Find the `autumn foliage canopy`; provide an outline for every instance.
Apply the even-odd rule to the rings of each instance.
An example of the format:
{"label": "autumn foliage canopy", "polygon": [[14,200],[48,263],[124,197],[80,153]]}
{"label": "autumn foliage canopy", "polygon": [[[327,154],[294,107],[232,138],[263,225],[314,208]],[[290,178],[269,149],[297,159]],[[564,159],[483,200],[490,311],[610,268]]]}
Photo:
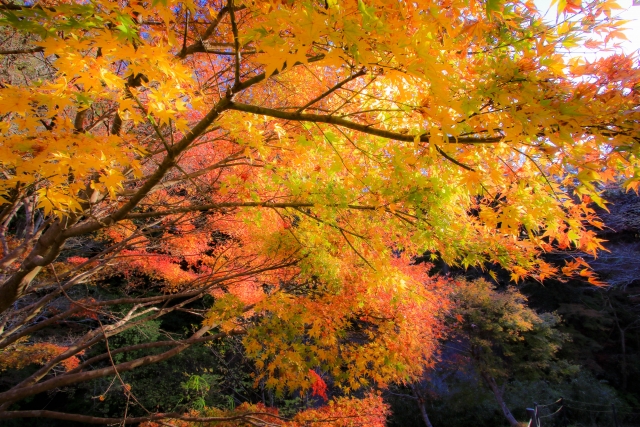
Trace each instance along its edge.
{"label": "autumn foliage canopy", "polygon": [[[244,349],[259,371],[254,380],[280,392],[311,390],[325,401],[327,379],[346,393],[415,379],[433,363],[454,284],[443,278],[429,277],[424,266],[412,263],[414,256],[428,253],[452,266],[500,266],[515,280],[579,274],[595,285],[599,282],[581,259],[559,268],[544,261],[539,254],[564,248],[594,254],[603,247],[592,228],[601,226],[593,207],[606,205],[599,192],[602,184],[622,181],[630,190],[639,187],[640,73],[635,59],[617,53],[586,61],[578,52],[616,47],[625,24],[611,17],[617,5],[610,1],[559,2],[557,21],[545,21],[532,1],[472,0],[182,0],[2,1],[0,8],[0,171],[0,369],[37,364],[33,374],[0,393],[0,419],[40,416],[99,423],[87,416],[46,411],[11,411],[9,405],[38,394],[164,361],[193,345],[232,335],[242,335]],[[215,299],[189,337],[135,346],[89,357],[91,349],[140,324],[183,309],[207,295]],[[343,399],[298,416],[299,420],[360,416],[358,400]],[[88,319],[83,329],[63,335],[46,332],[73,318]],[[377,420],[366,425],[383,425],[387,410],[375,394],[365,398]],[[152,348],[161,350],[126,362],[114,363],[113,354]],[[111,282],[112,292],[92,299],[82,290]],[[196,419],[205,414],[151,414],[145,419]],[[236,415],[286,424],[295,422],[260,416],[262,407]]]}

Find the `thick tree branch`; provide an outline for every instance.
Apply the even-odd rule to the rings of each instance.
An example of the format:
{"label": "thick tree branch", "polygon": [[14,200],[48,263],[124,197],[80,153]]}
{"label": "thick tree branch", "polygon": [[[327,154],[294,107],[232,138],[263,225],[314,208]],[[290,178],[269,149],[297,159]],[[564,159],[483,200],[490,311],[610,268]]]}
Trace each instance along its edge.
{"label": "thick tree branch", "polygon": [[45,48],[41,47],[36,47],[32,48],[23,49],[5,50],[0,50],[0,55],[10,55],[25,54],[43,52]]}
{"label": "thick tree branch", "polygon": [[[252,105],[233,102],[227,107],[230,109],[260,115],[283,119],[284,120],[305,122],[324,123],[336,125],[379,137],[401,141],[411,142],[415,140],[415,136],[400,133],[372,127],[372,126],[349,121],[339,117],[327,115],[309,114],[294,112],[293,113]],[[494,137],[465,137],[457,138],[450,135],[447,142],[457,144],[476,144],[497,143],[503,140],[504,136]],[[430,142],[430,137],[426,134],[422,134],[417,138],[422,142]]]}
{"label": "thick tree branch", "polygon": [[169,170],[175,166],[178,156],[192,144],[219,116],[227,107],[230,103],[229,98],[222,98],[215,107],[178,142],[168,149],[165,157],[156,170],[127,202],[114,213],[99,221],[93,219],[79,224],[67,230],[63,234],[64,239],[68,238],[83,235],[111,225],[125,218],[126,215],[137,206],[140,201],[159,183]]}
{"label": "thick tree branch", "polygon": [[230,104],[229,98],[222,98],[209,112],[206,116],[202,119],[178,142],[168,149],[165,157],[156,170],[129,200],[114,213],[100,220],[93,219],[74,225],[80,218],[76,215],[58,220],[41,236],[31,253],[22,264],[21,268],[0,286],[0,314],[8,309],[15,300],[21,296],[42,267],[53,261],[68,238],[84,235],[111,225],[121,220],[159,183],[169,170],[175,166],[178,156],[188,148],[219,116]]}
{"label": "thick tree branch", "polygon": [[[35,418],[48,418],[90,424],[130,424],[167,419],[173,419],[192,422],[204,422],[211,423],[229,421],[240,421],[251,422],[255,425],[266,425],[257,417],[264,416],[279,419],[284,419],[275,415],[269,413],[257,412],[227,417],[191,417],[176,413],[162,413],[140,417],[114,418],[106,418],[44,410],[32,410],[30,411],[14,411],[0,412],[0,419]],[[260,424],[255,423],[260,421]]]}
{"label": "thick tree branch", "polygon": [[[214,19],[209,25],[198,41],[187,47],[182,49],[177,55],[177,57],[182,59],[189,55],[194,53],[207,52],[207,49],[204,42],[210,38],[224,17],[229,11],[228,7],[223,7],[218,13]],[[246,6],[241,6],[233,9],[236,11],[242,10]]]}
{"label": "thick tree branch", "polygon": [[16,299],[23,295],[31,282],[44,266],[53,261],[59,254],[66,240],[62,235],[63,231],[68,227],[76,223],[79,218],[75,215],[70,215],[69,217],[58,219],[40,236],[31,252],[23,262],[19,270],[8,278],[0,287],[0,314],[8,309]]}
{"label": "thick tree branch", "polygon": [[[285,202],[281,203],[271,202],[224,202],[211,204],[195,205],[163,211],[155,211],[149,212],[131,213],[126,216],[126,219],[137,219],[159,217],[184,213],[191,212],[217,210],[230,208],[247,207],[272,208],[311,208],[318,204],[306,202]],[[387,208],[380,206],[354,205],[344,205],[334,204],[325,206],[338,208],[342,207],[355,210],[369,210],[367,211],[380,210],[390,212]]]}

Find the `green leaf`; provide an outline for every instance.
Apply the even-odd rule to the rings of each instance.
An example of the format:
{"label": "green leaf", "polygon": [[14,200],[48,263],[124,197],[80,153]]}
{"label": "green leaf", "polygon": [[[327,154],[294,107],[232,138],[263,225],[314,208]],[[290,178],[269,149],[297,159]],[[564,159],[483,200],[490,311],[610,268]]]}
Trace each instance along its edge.
{"label": "green leaf", "polygon": [[501,12],[503,8],[502,4],[504,0],[487,0],[486,3],[486,11],[489,18],[491,18],[492,14],[492,12],[496,12],[500,13]]}
{"label": "green leaf", "polygon": [[123,39],[131,42],[135,41],[139,39],[137,32],[136,25],[133,20],[129,16],[125,15],[119,15],[118,20],[121,23],[115,27],[120,31],[117,35],[118,39]]}

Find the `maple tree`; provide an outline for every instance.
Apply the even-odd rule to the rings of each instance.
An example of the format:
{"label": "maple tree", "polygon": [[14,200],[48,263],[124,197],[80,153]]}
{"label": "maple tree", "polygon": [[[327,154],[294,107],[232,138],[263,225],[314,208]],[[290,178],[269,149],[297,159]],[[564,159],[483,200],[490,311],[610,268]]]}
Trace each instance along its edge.
{"label": "maple tree", "polygon": [[[567,52],[611,46],[622,34],[624,23],[611,17],[615,1],[559,2],[557,23],[546,23],[532,1],[458,0],[391,2],[380,0],[273,1],[69,1],[45,0],[37,2],[2,2],[0,23],[8,71],[0,89],[0,241],[2,245],[0,299],[2,365],[23,366],[19,354],[38,354],[30,360],[42,366],[0,395],[0,418],[45,417],[91,422],[115,422],[50,411],[9,410],[9,406],[29,396],[161,362],[196,344],[242,334],[246,352],[260,372],[255,379],[280,392],[319,388],[319,373],[331,377],[345,392],[415,379],[433,362],[444,312],[451,308],[447,280],[428,277],[423,266],[412,265],[411,257],[429,250],[450,264],[466,266],[495,263],[511,271],[515,282],[527,275],[539,280],[559,274],[577,274],[599,283],[580,259],[559,270],[538,257],[541,252],[571,247],[593,255],[603,246],[590,226],[600,226],[590,202],[603,205],[597,185],[624,177],[629,189],[638,189],[638,69],[634,59],[620,54],[588,62]],[[109,351],[109,338],[142,324],[182,310],[200,317],[200,325],[189,337],[137,344]],[[46,332],[75,316],[88,318],[86,329],[62,338]],[[86,286],[106,283],[122,283],[116,295],[103,293],[93,299]],[[119,363],[113,362],[113,355],[149,349],[162,350]],[[188,305],[212,294],[216,303],[207,311],[191,311]],[[82,354],[105,343],[107,352],[86,358]],[[181,418],[176,413],[146,418]]]}

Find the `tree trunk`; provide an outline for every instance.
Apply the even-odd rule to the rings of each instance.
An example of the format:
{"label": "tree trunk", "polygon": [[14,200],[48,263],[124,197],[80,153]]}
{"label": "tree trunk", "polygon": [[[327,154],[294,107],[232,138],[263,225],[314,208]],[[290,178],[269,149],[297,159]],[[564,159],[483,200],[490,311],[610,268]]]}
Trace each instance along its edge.
{"label": "tree trunk", "polygon": [[413,385],[412,383],[411,388],[415,396],[417,405],[418,405],[421,415],[426,427],[433,427],[428,416],[426,409],[425,403],[426,403],[423,395],[414,383]]}
{"label": "tree trunk", "polygon": [[625,334],[626,328],[622,328],[618,318],[617,313],[610,298],[607,299],[608,304],[612,311],[616,326],[619,332],[621,345],[621,359],[620,364],[622,380],[621,389],[624,391],[626,391],[628,383],[627,362],[626,353],[626,338]]}
{"label": "tree trunk", "polygon": [[626,391],[627,390],[628,382],[627,361],[626,352],[626,341],[625,330],[619,326],[618,327],[620,333],[621,347],[621,367],[622,381],[621,390]]}
{"label": "tree trunk", "polygon": [[482,374],[482,377],[493,393],[502,410],[503,413],[509,423],[513,427],[518,427],[519,425],[518,421],[514,417],[507,406],[503,398],[503,392],[497,384],[494,378],[487,374]]}
{"label": "tree trunk", "polygon": [[433,427],[427,414],[424,401],[421,400],[417,402],[424,422],[427,427]]}

